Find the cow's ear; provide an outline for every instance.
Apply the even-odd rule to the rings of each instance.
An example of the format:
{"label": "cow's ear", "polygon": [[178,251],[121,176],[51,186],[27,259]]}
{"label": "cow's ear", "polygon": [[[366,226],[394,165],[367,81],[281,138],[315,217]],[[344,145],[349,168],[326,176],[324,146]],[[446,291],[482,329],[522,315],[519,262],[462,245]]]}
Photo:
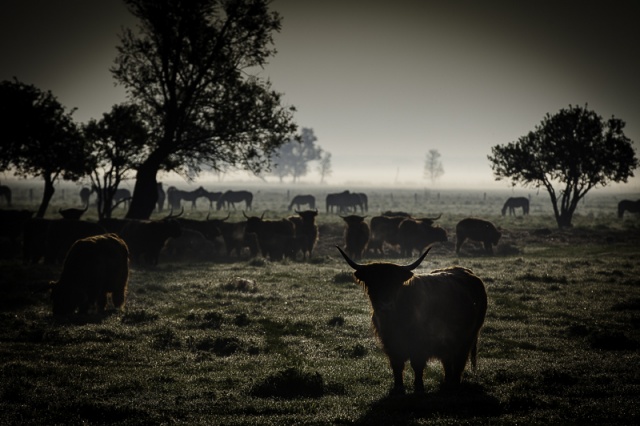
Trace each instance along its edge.
{"label": "cow's ear", "polygon": [[397,276],[397,282],[404,283],[406,282],[414,276],[413,272],[409,270],[402,268],[398,268],[396,272]]}

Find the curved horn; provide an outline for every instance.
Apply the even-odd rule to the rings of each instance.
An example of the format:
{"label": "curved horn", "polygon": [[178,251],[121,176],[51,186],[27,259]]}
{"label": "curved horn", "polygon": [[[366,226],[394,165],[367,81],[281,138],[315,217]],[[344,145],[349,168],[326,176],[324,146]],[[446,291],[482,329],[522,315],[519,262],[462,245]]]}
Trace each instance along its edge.
{"label": "curved horn", "polygon": [[420,220],[427,220],[434,221],[440,219],[440,218],[442,215],[442,213],[440,213],[437,217],[431,218],[424,218]]}
{"label": "curved horn", "polygon": [[182,206],[180,213],[176,215],[173,215],[173,208],[171,208],[169,215],[164,218],[165,219],[170,219],[180,217],[184,212],[184,206]]}
{"label": "curved horn", "polygon": [[430,250],[431,250],[432,246],[429,246],[423,254],[414,262],[408,265],[403,266],[403,268],[408,270],[411,271],[418,267],[427,255]]}
{"label": "curved horn", "polygon": [[359,264],[354,261],[348,257],[348,256],[338,245],[334,246],[338,249],[348,264],[355,270],[360,270],[364,265]]}

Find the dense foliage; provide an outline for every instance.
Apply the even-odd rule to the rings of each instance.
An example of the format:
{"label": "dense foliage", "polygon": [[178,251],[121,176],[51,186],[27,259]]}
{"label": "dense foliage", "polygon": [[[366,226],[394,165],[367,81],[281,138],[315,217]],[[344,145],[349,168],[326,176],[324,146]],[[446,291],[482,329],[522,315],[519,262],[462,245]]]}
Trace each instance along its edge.
{"label": "dense foliage", "polygon": [[254,70],[265,65],[269,57],[274,54],[272,33],[280,30],[280,16],[268,10],[268,0],[195,0],[191,1],[157,0],[125,0],[129,9],[139,20],[138,30],[127,29],[123,32],[112,72],[117,81],[125,87],[132,102],[139,106],[143,118],[149,128],[146,159],[138,167],[134,195],[128,217],[149,218],[155,203],[156,175],[159,169],[197,172],[203,163],[217,171],[231,166],[239,167],[258,173],[266,168],[272,152],[291,137],[296,127],[292,121],[292,108],[283,107],[280,94],[271,89],[271,83],[251,74]]}
{"label": "dense foliage", "polygon": [[579,202],[590,190],[598,186],[604,186],[611,182],[626,182],[628,178],[633,176],[633,170],[639,166],[631,140],[626,137],[623,131],[625,125],[624,121],[612,117],[606,121],[586,107],[570,106],[553,115],[547,114],[539,126],[533,131],[513,142],[492,147],[492,154],[488,157],[497,180],[510,179],[512,185],[521,184],[526,186],[543,187],[547,190],[554,208],[557,225],[562,228],[571,226],[572,217]]}

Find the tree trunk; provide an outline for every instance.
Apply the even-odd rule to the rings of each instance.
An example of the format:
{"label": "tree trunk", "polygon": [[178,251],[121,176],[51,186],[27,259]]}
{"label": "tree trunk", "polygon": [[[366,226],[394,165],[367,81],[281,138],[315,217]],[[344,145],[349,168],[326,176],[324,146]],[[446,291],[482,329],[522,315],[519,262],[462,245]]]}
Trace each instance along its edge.
{"label": "tree trunk", "polygon": [[568,228],[572,227],[572,213],[573,212],[563,211],[558,215],[556,215],[556,220],[559,228],[562,229]]}
{"label": "tree trunk", "polygon": [[156,176],[160,166],[154,162],[150,158],[139,167],[136,176],[136,181],[131,202],[126,218],[133,219],[149,219],[155,208],[157,200],[157,185]]}
{"label": "tree trunk", "polygon": [[40,206],[36,215],[37,218],[44,218],[47,209],[51,199],[55,191],[52,177],[48,173],[43,176],[45,183],[43,197]]}

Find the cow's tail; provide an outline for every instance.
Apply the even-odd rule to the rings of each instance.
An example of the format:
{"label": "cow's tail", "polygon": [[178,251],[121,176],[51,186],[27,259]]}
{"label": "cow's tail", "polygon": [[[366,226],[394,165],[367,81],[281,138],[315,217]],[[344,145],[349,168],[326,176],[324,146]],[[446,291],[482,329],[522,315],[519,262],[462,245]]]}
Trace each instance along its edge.
{"label": "cow's tail", "polygon": [[477,358],[478,338],[478,332],[475,337],[474,341],[471,348],[470,355],[470,359],[472,367],[472,369],[475,373],[477,366]]}

